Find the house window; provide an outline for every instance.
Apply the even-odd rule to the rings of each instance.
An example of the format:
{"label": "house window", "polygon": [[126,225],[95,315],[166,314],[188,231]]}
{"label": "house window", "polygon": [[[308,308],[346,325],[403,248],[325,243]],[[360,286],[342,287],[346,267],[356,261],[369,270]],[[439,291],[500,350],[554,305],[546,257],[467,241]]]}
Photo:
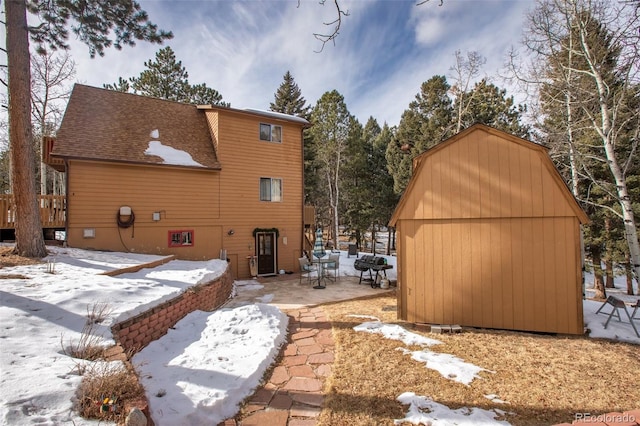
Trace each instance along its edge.
{"label": "house window", "polygon": [[260,178],[260,201],[280,202],[282,199],[282,180],[274,178]]}
{"label": "house window", "polygon": [[179,247],[194,246],[194,230],[174,230],[168,232],[168,243],[169,247]]}
{"label": "house window", "polygon": [[282,141],[282,130],[281,126],[261,123],[260,126],[260,140],[281,143]]}

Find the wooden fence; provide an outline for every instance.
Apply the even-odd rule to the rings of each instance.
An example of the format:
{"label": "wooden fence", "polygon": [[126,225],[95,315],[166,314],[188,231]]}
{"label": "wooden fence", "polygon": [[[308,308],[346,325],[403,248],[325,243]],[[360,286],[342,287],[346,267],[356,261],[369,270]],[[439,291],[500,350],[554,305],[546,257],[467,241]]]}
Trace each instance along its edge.
{"label": "wooden fence", "polygon": [[[38,195],[38,201],[40,208],[40,217],[43,228],[64,228],[66,224],[66,196],[62,195]],[[0,194],[0,229],[11,229],[15,228],[15,222],[17,213],[14,200],[13,194]]]}

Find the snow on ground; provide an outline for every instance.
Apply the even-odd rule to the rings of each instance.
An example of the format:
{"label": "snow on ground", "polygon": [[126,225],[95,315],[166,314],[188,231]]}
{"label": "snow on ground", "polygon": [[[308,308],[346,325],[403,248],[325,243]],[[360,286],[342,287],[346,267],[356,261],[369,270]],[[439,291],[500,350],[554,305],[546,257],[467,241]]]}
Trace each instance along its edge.
{"label": "snow on ground", "polygon": [[223,308],[212,313],[199,311],[194,312],[182,320],[162,338],[153,342],[133,357],[132,361],[139,373],[148,397],[152,417],[157,426],[218,424],[227,418],[234,416],[240,403],[258,386],[263,375],[278,354],[280,346],[286,341],[288,317],[277,308],[263,304],[255,304],[232,309]]}
{"label": "snow on ground", "polygon": [[[585,279],[586,287],[585,292],[587,299],[583,301],[583,310],[585,325],[589,330],[589,336],[593,338],[599,338],[615,340],[636,344],[640,344],[640,338],[635,333],[626,314],[632,315],[633,309],[628,305],[626,306],[627,314],[621,309],[617,309],[621,319],[620,322],[615,314],[614,314],[606,328],[604,326],[613,308],[609,305],[604,306],[599,314],[595,314],[603,305],[602,301],[587,300],[595,294],[592,287],[593,279],[593,273],[585,273]],[[640,301],[640,297],[638,289],[638,283],[634,280],[634,290],[635,296],[631,296],[626,294],[627,289],[625,277],[621,276],[614,277],[614,284],[615,288],[610,289],[606,289],[607,296],[612,296],[623,301],[628,304],[634,303]],[[640,307],[636,314],[634,321],[635,326],[640,334]]]}
{"label": "snow on ground", "polygon": [[[467,362],[453,355],[444,353],[437,353],[424,348],[422,350],[412,351],[406,348],[396,348],[406,355],[410,355],[412,359],[425,364],[426,368],[432,369],[439,372],[443,377],[463,384],[468,385],[476,378],[480,378],[478,373],[482,371],[491,371]],[[374,322],[367,322],[355,327],[354,330],[380,334],[389,339],[402,341],[406,345],[411,345],[427,347],[443,343],[435,339],[431,339],[409,331],[398,325],[372,321]]]}
{"label": "snow on ground", "polygon": [[473,408],[463,407],[459,409],[451,409],[444,405],[440,404],[425,396],[419,396],[412,392],[405,392],[396,399],[403,404],[409,405],[409,410],[405,418],[395,420],[393,424],[400,424],[407,422],[418,425],[421,424],[435,426],[447,426],[451,425],[466,426],[470,426],[509,425],[509,422],[496,420],[497,417],[506,413],[501,410],[486,410],[475,407]]}
{"label": "snow on ground", "polygon": [[[112,312],[95,330],[106,345],[112,343],[110,327],[182,292],[192,286],[220,275],[226,267],[226,262],[217,260],[205,262],[172,261],[158,267],[112,277],[100,273],[157,260],[162,257],[137,254],[88,251],[67,248],[49,247],[48,264],[2,268],[0,275],[13,275],[0,281],[0,424],[81,425],[106,424],[80,418],[72,409],[75,391],[82,378],[73,373],[77,361],[63,353],[63,346],[79,339],[89,309],[97,303],[107,304]],[[177,424],[174,415],[177,410],[195,423],[214,422],[233,413],[239,401],[250,394],[286,337],[286,318],[276,307],[264,305],[274,296],[267,294],[256,304],[234,308],[223,308],[215,312],[194,312],[175,325],[175,329],[137,354],[133,363],[142,373],[156,424]],[[629,324],[612,319],[606,331],[603,326],[608,316],[595,313],[601,303],[586,300],[585,305],[585,320],[592,332],[591,336],[640,343]],[[450,410],[424,397],[413,396],[413,406],[420,412],[406,416],[413,420],[425,415],[423,406],[434,412],[446,412],[445,417],[455,418],[465,410],[468,419],[480,419],[487,414],[477,409]],[[419,339],[386,324],[369,321],[361,326],[369,332],[388,333],[408,345]],[[360,276],[353,266],[355,257],[349,258],[342,252],[340,275]],[[261,286],[256,280],[235,282],[235,291],[239,293]],[[395,268],[387,271],[389,279],[396,280],[396,257],[386,257]],[[618,293],[622,293],[625,285],[616,283]],[[55,274],[46,272],[53,266]],[[15,278],[18,274],[28,278]]]}

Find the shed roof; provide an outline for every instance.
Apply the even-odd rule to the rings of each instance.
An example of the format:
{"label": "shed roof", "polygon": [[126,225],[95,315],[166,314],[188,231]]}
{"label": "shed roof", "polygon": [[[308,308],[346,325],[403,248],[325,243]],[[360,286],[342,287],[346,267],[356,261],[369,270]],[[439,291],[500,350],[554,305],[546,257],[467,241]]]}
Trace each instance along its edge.
{"label": "shed roof", "polygon": [[[543,146],[482,124],[475,124],[414,158],[413,163],[414,169],[410,180],[389,222],[390,226],[394,226],[401,216],[413,191],[419,186],[417,182],[422,169],[430,156],[438,156],[440,152],[459,142],[473,137],[475,133],[482,132],[534,152],[549,178],[546,178],[558,189],[554,190],[566,201],[567,210],[572,212],[578,218],[581,223],[586,223],[590,220],[577,202],[551,160],[547,152],[547,148]],[[482,185],[486,185],[488,181],[484,180]]]}
{"label": "shed roof", "polygon": [[196,106],[170,101],[76,84],[72,92],[52,153],[56,157],[91,160],[176,165],[209,169],[221,169],[218,161],[205,115]]}

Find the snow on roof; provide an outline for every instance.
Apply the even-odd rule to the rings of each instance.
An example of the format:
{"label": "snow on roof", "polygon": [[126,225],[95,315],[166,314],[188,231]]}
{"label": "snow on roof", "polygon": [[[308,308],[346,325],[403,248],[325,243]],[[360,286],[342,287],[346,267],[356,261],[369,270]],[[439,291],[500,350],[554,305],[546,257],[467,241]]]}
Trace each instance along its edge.
{"label": "snow on roof", "polygon": [[245,111],[266,116],[277,119],[292,121],[305,124],[310,124],[309,121],[301,117],[291,115],[272,111],[268,111],[256,109],[245,109]]}
{"label": "snow on roof", "polygon": [[[153,140],[149,142],[148,148],[144,151],[145,155],[150,155],[157,156],[163,159],[164,164],[191,166],[204,167],[203,165],[195,161],[190,154],[182,150],[179,150],[167,145],[163,145],[159,140]],[[150,136],[155,139],[159,138],[159,132],[157,128],[151,131]]]}

